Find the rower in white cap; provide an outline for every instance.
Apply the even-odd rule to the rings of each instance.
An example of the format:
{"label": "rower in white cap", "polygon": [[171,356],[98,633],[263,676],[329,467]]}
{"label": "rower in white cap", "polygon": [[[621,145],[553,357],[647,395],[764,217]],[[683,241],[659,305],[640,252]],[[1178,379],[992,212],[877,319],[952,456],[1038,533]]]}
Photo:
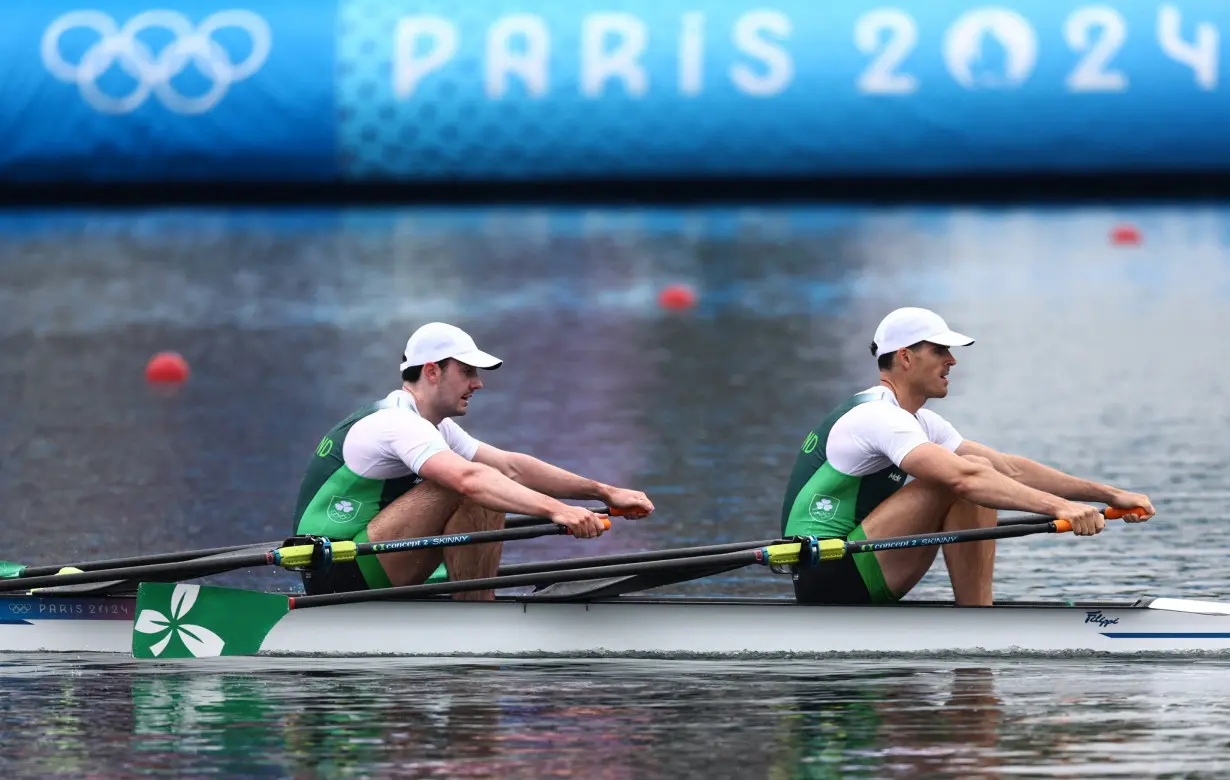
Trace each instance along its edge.
{"label": "rower in white cap", "polygon": [[[1077,501],[1093,501],[1144,512],[1124,518],[1135,523],[1152,518],[1154,510],[1147,496],[1070,476],[1020,456],[1004,454],[962,437],[953,426],[933,411],[922,409],[926,401],[947,396],[950,370],[957,362],[950,348],[973,344],[973,339],[954,331],[933,311],[910,307],[891,311],[878,326],[870,349],[880,369],[880,383],[847,399],[806,435],[789,480],[781,516],[783,534],[860,540],[995,526],[997,509],[1015,509],[1068,519],[1079,536],[1100,533],[1105,519],[1095,508]],[[812,569],[798,569],[794,582],[797,601],[806,603],[868,604],[894,602],[908,593],[930,569],[937,551],[934,545],[853,555]],[[944,557],[957,604],[991,605],[995,541],[978,541],[944,546]]]}
{"label": "rower in white cap", "polygon": [[[420,327],[408,340],[401,364],[402,387],[376,403],[367,404],[334,426],[322,439],[304,475],[295,512],[295,533],[361,542],[501,529],[506,511],[546,516],[582,539],[601,535],[604,521],[589,510],[563,504],[559,498],[596,500],[635,516],[645,516],[655,509],[645,494],[583,478],[525,454],[504,451],[471,437],[452,418],[466,415],[473,394],[484,386],[478,371],[498,369],[503,361],[477,348],[473,338],[456,326],[435,322]],[[334,563],[327,572],[304,572],[304,587],[311,594],[424,583],[442,561],[441,548],[419,550],[359,557],[356,562]],[[451,580],[496,576],[502,547],[497,543],[443,548],[443,559]],[[477,591],[454,598],[491,599],[493,591]]]}

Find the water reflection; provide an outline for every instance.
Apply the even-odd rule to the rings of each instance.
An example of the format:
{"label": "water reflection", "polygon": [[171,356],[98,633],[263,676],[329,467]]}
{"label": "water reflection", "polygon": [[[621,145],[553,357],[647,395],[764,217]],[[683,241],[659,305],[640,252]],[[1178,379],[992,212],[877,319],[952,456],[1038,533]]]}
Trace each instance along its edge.
{"label": "water reflection", "polygon": [[82,772],[114,778],[156,773],[313,777],[364,776],[510,778],[575,776],[614,780],[654,776],[756,778],[922,777],[987,778],[1081,774],[1147,776],[1206,772],[1225,765],[1224,746],[1230,741],[1227,664],[1217,662],[1150,664],[1086,661],[888,664],[873,662],[778,663],[644,662],[473,664],[394,663],[372,658],[320,663],[237,660],[220,668],[105,662],[77,664],[30,656],[0,666],[8,696],[0,706],[0,729],[6,747],[0,765],[6,772]]}
{"label": "water reflection", "polygon": [[799,681],[790,699],[783,703],[782,731],[777,740],[782,755],[770,772],[770,778],[820,779],[857,776],[880,777],[922,777],[927,776],[998,777],[1002,762],[997,750],[1003,713],[991,667],[958,667],[951,670],[949,681],[937,682],[935,673],[896,669],[856,674],[825,675],[823,680]]}

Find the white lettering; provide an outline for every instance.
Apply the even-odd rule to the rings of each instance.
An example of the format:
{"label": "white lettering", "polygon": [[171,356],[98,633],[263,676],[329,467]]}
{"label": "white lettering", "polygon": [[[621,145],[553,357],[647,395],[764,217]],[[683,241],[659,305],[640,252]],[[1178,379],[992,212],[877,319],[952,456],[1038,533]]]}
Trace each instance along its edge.
{"label": "white lettering", "polygon": [[[583,22],[582,37],[582,65],[581,92],[588,97],[599,97],[603,94],[605,82],[613,77],[622,80],[628,94],[635,97],[645,94],[648,87],[648,77],[643,67],[638,61],[645,49],[648,36],[646,25],[634,15],[623,13],[599,13],[586,16]],[[606,48],[607,35],[615,35],[619,40],[610,52]]]}
{"label": "white lettering", "polygon": [[756,97],[769,97],[779,94],[787,88],[793,76],[793,64],[787,50],[761,37],[761,33],[769,33],[780,39],[787,39],[791,34],[791,22],[782,12],[763,10],[746,13],[736,21],[732,38],[737,49],[759,60],[766,66],[767,71],[759,76],[748,66],[742,63],[734,64],[730,70],[732,82],[745,94]]}
{"label": "white lettering", "polygon": [[692,96],[700,94],[703,88],[703,68],[705,15],[698,12],[684,13],[682,20],[682,27],[679,40],[679,90],[681,94]]}
{"label": "white lettering", "polygon": [[[1121,92],[1127,89],[1129,81],[1121,71],[1104,69],[1121,47],[1127,36],[1126,25],[1122,16],[1114,9],[1104,6],[1092,6],[1079,9],[1068,17],[1064,27],[1065,40],[1073,51],[1088,52],[1064,81],[1068,90],[1074,92]],[[1103,32],[1095,42],[1092,38],[1091,31],[1094,27]]]}
{"label": "white lettering", "polygon": [[[423,77],[440,68],[457,53],[458,35],[455,25],[441,17],[433,16],[403,17],[398,22],[395,35],[394,55],[394,93],[399,100],[406,100],[410,98]],[[424,36],[432,42],[425,56],[417,57],[415,51],[418,40]]]}
{"label": "white lettering", "polygon": [[1164,53],[1174,60],[1193,69],[1197,85],[1207,92],[1216,89],[1218,84],[1219,30],[1212,24],[1203,22],[1196,25],[1195,43],[1191,44],[1181,38],[1181,15],[1174,5],[1163,5],[1158,12],[1157,39]]}
{"label": "white lettering", "polygon": [[1015,88],[1023,85],[1032,73],[1037,59],[1037,37],[1030,23],[1018,13],[1005,8],[991,7],[967,12],[954,21],[944,35],[943,54],[947,69],[957,83],[968,89],[996,89]]}
{"label": "white lettering", "polygon": [[[895,69],[913,49],[918,40],[917,25],[913,18],[899,9],[880,9],[866,14],[858,19],[855,29],[855,44],[863,54],[872,54],[879,51],[881,55],[873,61],[858,79],[858,89],[865,94],[907,94],[915,92],[918,87],[917,80],[913,75],[896,73]],[[883,48],[879,43],[882,31],[889,32]]]}
{"label": "white lettering", "polygon": [[[486,95],[491,98],[502,98],[506,93],[509,74],[520,78],[531,96],[537,98],[545,95],[548,88],[548,62],[550,41],[546,25],[540,16],[528,14],[516,14],[500,18],[488,31],[485,82]],[[515,52],[510,43],[516,38],[524,39],[524,52]]]}

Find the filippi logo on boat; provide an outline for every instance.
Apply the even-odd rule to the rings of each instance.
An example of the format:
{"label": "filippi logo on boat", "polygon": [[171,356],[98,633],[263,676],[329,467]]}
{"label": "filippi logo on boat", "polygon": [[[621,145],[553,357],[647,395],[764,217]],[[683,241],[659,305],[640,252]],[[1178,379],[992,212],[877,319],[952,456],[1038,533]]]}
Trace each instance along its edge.
{"label": "filippi logo on boat", "polygon": [[1092,610],[1086,612],[1086,618],[1084,622],[1087,624],[1092,623],[1104,628],[1110,625],[1114,625],[1119,623],[1119,619],[1106,617],[1100,610]]}
{"label": "filippi logo on boat", "polygon": [[246,10],[225,10],[206,17],[197,24],[181,13],[169,10],[153,10],[138,14],[121,25],[108,14],[94,10],[78,10],[56,18],[45,30],[40,48],[43,65],[58,80],[76,86],[82,98],[97,111],[109,114],[127,114],[142,106],[152,96],[170,112],[187,115],[204,114],[219,105],[233,85],[254,75],[264,65],[273,44],[269,25],[259,14]]}

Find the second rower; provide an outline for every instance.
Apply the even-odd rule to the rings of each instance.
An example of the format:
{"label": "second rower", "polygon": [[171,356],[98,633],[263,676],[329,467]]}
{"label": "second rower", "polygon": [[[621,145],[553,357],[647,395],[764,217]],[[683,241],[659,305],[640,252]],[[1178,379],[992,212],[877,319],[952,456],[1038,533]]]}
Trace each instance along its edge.
{"label": "second rower", "polygon": [[[401,364],[402,386],[381,400],[362,407],[332,427],[321,440],[303,476],[295,513],[295,533],[363,543],[501,529],[506,511],[544,516],[581,538],[597,537],[604,531],[604,520],[587,509],[566,505],[557,499],[597,500],[634,517],[649,515],[655,507],[643,492],[612,486],[568,472],[523,453],[505,451],[471,437],[452,418],[466,415],[473,394],[484,387],[478,371],[499,369],[503,361],[478,349],[472,338],[458,327],[438,322],[421,326],[408,340]],[[326,573],[303,572],[304,588],[309,594],[420,584],[444,561],[452,580],[492,577],[498,570],[502,545],[490,543],[361,556],[355,562],[335,563]],[[457,599],[492,599],[493,590],[456,594]]]}

